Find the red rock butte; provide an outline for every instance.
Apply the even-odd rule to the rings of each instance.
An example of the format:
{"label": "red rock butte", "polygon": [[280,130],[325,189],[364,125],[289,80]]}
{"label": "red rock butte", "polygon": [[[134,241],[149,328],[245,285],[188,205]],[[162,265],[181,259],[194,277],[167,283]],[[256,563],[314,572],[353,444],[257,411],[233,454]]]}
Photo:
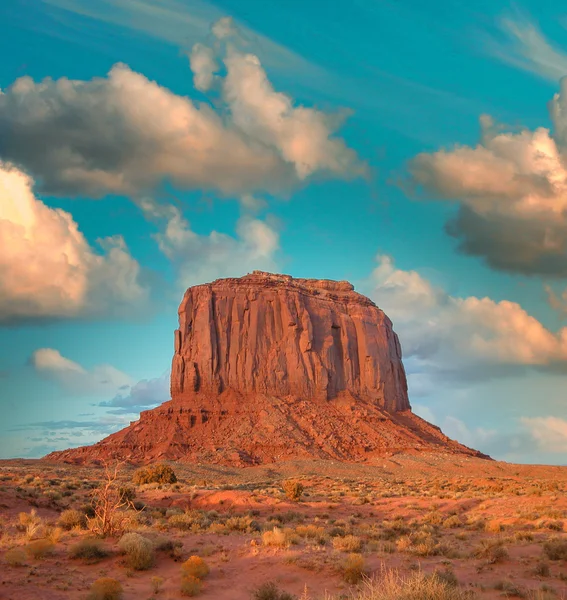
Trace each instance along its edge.
{"label": "red rock butte", "polygon": [[50,454],[45,459],[79,463],[121,458],[136,463],[174,460],[242,466],[302,458],[318,458],[357,461],[398,452],[436,451],[485,456],[452,440],[435,427],[411,412],[400,344],[389,318],[368,297],[358,294],[349,282],[298,278],[256,271],[243,277],[223,279],[187,289],[179,309],[179,329],[175,330],[171,383],[171,400],[152,410],[142,412],[137,422],[93,445]]}

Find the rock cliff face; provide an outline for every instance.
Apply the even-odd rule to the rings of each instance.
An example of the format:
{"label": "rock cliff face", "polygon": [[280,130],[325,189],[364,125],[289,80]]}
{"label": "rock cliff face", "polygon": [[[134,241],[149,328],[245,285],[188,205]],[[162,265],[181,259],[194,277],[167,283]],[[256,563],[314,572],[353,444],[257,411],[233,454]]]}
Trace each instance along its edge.
{"label": "rock cliff face", "polygon": [[53,453],[45,458],[77,463],[117,457],[139,463],[169,460],[245,465],[265,463],[294,458],[330,458],[342,460],[365,460],[379,454],[398,452],[437,451],[482,455],[447,438],[439,429],[416,416],[410,410],[400,345],[389,318],[369,299],[355,292],[350,283],[324,280],[299,279],[257,271],[242,278],[223,279],[188,289],[179,308],[179,329],[175,331],[171,384],[171,400],[152,410],[142,412],[138,421],[92,446]]}
{"label": "rock cliff face", "polygon": [[229,388],[245,394],[255,393],[279,397],[291,396],[325,400],[336,398],[340,392],[349,391],[355,396],[369,400],[392,412],[410,409],[399,341],[388,317],[367,298],[355,292],[350,283],[319,280],[294,279],[289,276],[255,272],[241,279],[226,279],[190,288],[186,293],[179,310],[179,328],[175,333],[175,353],[172,366],[171,393],[173,399],[187,398],[199,391],[216,395]]}

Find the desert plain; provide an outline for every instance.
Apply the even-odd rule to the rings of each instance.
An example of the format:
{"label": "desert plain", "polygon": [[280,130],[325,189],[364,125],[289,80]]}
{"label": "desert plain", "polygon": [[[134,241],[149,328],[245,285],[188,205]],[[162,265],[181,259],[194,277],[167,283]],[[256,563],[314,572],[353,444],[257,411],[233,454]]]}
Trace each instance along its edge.
{"label": "desert plain", "polygon": [[[171,600],[191,596],[219,600],[357,599],[404,600],[523,598],[554,600],[567,595],[567,471],[566,467],[517,465],[467,456],[438,453],[388,455],[360,464],[323,460],[301,460],[243,468],[215,465],[170,463],[176,483],[135,483],[137,468],[126,464],[80,466],[31,460],[0,460],[0,596],[3,600],[156,599]],[[101,503],[99,491],[106,486],[116,504],[117,531],[102,535],[92,508]],[[94,583],[102,579],[112,588],[99,590]]]}

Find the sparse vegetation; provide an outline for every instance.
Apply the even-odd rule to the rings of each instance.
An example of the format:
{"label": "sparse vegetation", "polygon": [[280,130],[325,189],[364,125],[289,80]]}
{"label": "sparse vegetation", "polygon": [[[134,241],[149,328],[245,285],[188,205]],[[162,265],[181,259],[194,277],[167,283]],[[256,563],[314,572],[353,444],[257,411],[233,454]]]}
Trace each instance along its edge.
{"label": "sparse vegetation", "polygon": [[155,558],[155,553],[154,546],[151,540],[137,533],[128,533],[123,535],[118,544],[118,548],[126,555],[126,562],[129,567],[135,570],[147,570],[153,565]]}
{"label": "sparse vegetation", "polygon": [[87,600],[121,600],[123,597],[123,588],[118,580],[111,578],[106,577],[96,580],[91,586],[90,591],[87,597]]}
{"label": "sparse vegetation", "polygon": [[297,481],[288,480],[284,482],[282,486],[286,497],[294,502],[299,502],[304,492],[304,487],[302,483]]}
{"label": "sparse vegetation", "polygon": [[79,528],[77,529],[85,528],[87,523],[85,514],[78,510],[74,509],[67,509],[60,514],[58,521],[58,525],[63,529],[68,531],[74,528]]}
{"label": "sparse vegetation", "polygon": [[110,555],[109,551],[103,546],[99,540],[86,538],[81,540],[69,548],[69,557],[75,559],[80,559],[89,564],[96,563]]}
{"label": "sparse vegetation", "polygon": [[296,597],[286,592],[280,590],[277,585],[273,582],[266,582],[258,587],[252,594],[252,600],[296,600]]}
{"label": "sparse vegetation", "polygon": [[173,484],[177,482],[177,478],[175,472],[170,466],[161,464],[151,465],[138,469],[134,474],[133,481],[136,485],[140,485],[152,483],[165,484]]}

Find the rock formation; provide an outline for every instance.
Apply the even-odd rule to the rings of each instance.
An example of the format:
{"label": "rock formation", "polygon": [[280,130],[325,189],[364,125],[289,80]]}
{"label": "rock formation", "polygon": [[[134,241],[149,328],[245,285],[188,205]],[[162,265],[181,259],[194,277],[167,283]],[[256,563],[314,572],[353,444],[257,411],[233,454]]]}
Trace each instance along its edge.
{"label": "rock formation", "polygon": [[80,462],[119,457],[139,463],[170,459],[240,465],[266,463],[284,459],[309,457],[359,461],[384,452],[435,450],[481,455],[445,437],[440,430],[411,413],[400,344],[388,317],[368,298],[355,292],[351,283],[325,280],[300,279],[256,271],[246,277],[225,279],[188,288],[179,309],[179,329],[175,331],[171,383],[171,400],[154,409],[142,412],[138,421],[94,445],[50,454],[47,459]]}

